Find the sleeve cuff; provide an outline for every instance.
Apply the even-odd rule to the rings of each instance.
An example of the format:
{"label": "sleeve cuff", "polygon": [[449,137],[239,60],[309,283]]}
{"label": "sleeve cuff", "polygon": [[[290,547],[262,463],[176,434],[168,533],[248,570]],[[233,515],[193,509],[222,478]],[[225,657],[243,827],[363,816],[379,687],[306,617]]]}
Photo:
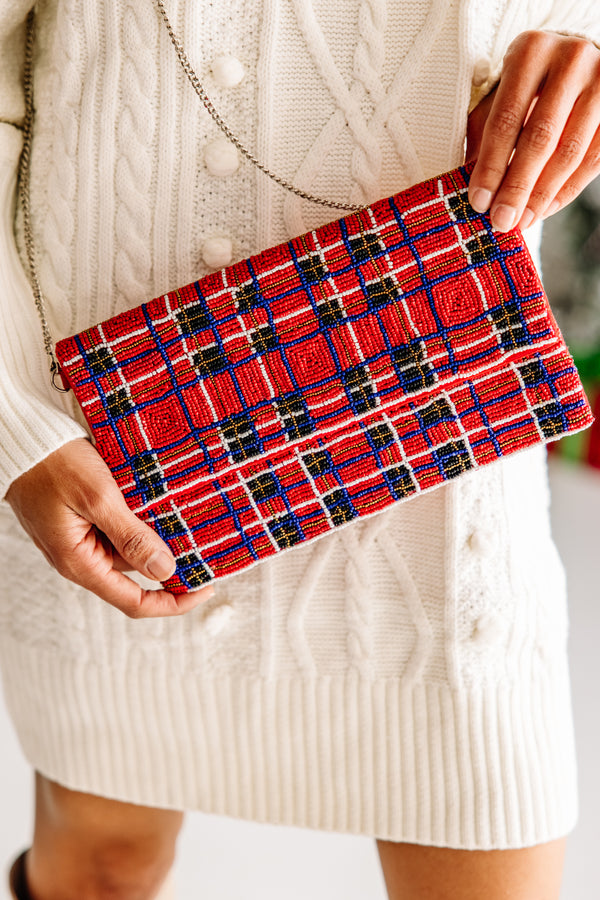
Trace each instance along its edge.
{"label": "sleeve cuff", "polygon": [[0,164],[12,166],[15,170],[18,164],[23,142],[23,133],[20,128],[6,121],[0,120]]}

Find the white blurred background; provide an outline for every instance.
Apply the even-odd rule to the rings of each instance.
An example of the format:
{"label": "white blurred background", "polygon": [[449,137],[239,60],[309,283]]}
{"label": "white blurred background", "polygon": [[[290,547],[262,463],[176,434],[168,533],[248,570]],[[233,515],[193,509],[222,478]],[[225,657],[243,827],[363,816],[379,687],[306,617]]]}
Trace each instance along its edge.
{"label": "white blurred background", "polygon": [[[252,900],[382,900],[386,897],[374,842],[369,839],[248,823],[225,818],[195,814],[188,816],[180,842],[176,872],[178,900]],[[600,470],[553,460],[551,468],[553,531],[568,573],[570,593],[570,643],[572,686],[579,760],[580,821],[569,840],[562,900],[598,900],[598,811],[600,807],[600,721],[598,693],[600,685]],[[29,844],[32,819],[32,781],[0,697],[0,873],[18,851]]]}

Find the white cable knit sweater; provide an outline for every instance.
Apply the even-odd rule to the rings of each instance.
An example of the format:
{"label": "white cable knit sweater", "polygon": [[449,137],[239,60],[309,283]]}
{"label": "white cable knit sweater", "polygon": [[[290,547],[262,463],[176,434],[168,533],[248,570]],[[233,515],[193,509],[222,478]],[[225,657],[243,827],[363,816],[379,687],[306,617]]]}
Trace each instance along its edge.
{"label": "white cable knit sweater", "polygon": [[[575,769],[565,644],[567,629],[563,574],[549,533],[544,453],[535,449],[218,584],[216,598],[183,618],[133,622],[55,574],[15,523],[5,504],[0,513],[0,553],[5,580],[0,601],[0,655],[7,701],[25,752],[34,766],[71,787],[145,804],[211,811],[254,819],[466,848],[517,847],[557,837],[572,828],[576,813]],[[43,0],[39,5],[32,205],[41,279],[54,333],[62,336],[329,219],[331,214],[280,190],[226,146],[184,79],[150,0]],[[493,82],[510,39],[528,27],[556,28],[600,37],[600,17],[593,2],[494,0],[350,0],[169,0],[172,19],[222,115],[268,167],[317,195],[368,202],[461,162],[468,109]],[[36,314],[14,238],[14,177],[21,144],[23,22],[31,0],[0,1],[0,496],[15,477],[84,430],[70,400],[51,391]]]}

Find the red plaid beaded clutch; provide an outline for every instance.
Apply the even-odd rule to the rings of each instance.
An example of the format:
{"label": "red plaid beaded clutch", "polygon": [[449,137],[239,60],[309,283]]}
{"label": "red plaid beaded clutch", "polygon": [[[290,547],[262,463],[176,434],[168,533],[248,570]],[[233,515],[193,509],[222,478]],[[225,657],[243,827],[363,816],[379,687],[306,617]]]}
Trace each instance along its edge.
{"label": "red plaid beaded clutch", "polygon": [[176,574],[164,585],[173,592],[189,591],[399,502],[518,450],[588,427],[593,419],[573,363],[551,313],[548,302],[520,232],[494,233],[487,216],[475,213],[467,201],[468,169],[463,167],[423,183],[115,317],[56,345],[63,375],[83,408],[97,444],[132,510],[152,526],[169,545],[177,560]]}

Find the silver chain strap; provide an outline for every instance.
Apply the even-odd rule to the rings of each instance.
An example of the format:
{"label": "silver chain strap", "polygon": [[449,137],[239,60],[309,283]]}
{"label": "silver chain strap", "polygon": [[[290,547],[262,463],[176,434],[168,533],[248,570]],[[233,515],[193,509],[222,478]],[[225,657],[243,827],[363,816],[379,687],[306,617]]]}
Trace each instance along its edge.
{"label": "silver chain strap", "polygon": [[213,120],[222,132],[244,157],[277,184],[305,200],[319,204],[328,208],[350,212],[361,210],[363,206],[336,202],[321,198],[297,187],[280,176],[272,172],[267,166],[260,162],[229,127],[216,110],[199,79],[183,47],[182,43],[174,32],[164,5],[164,0],[154,0],[164,23],[181,65],[194,90]]}
{"label": "silver chain strap", "polygon": [[30,212],[30,185],[31,153],[34,111],[33,88],[33,50],[35,35],[35,15],[32,8],[28,16],[23,79],[24,83],[25,117],[23,132],[23,144],[20,161],[18,191],[23,214],[23,230],[32,290],[42,329],[44,348],[49,360],[52,383],[55,389],[61,392],[69,392],[59,383],[60,367],[54,353],[54,343],[47,320],[46,307],[40,284],[37,270]]}

